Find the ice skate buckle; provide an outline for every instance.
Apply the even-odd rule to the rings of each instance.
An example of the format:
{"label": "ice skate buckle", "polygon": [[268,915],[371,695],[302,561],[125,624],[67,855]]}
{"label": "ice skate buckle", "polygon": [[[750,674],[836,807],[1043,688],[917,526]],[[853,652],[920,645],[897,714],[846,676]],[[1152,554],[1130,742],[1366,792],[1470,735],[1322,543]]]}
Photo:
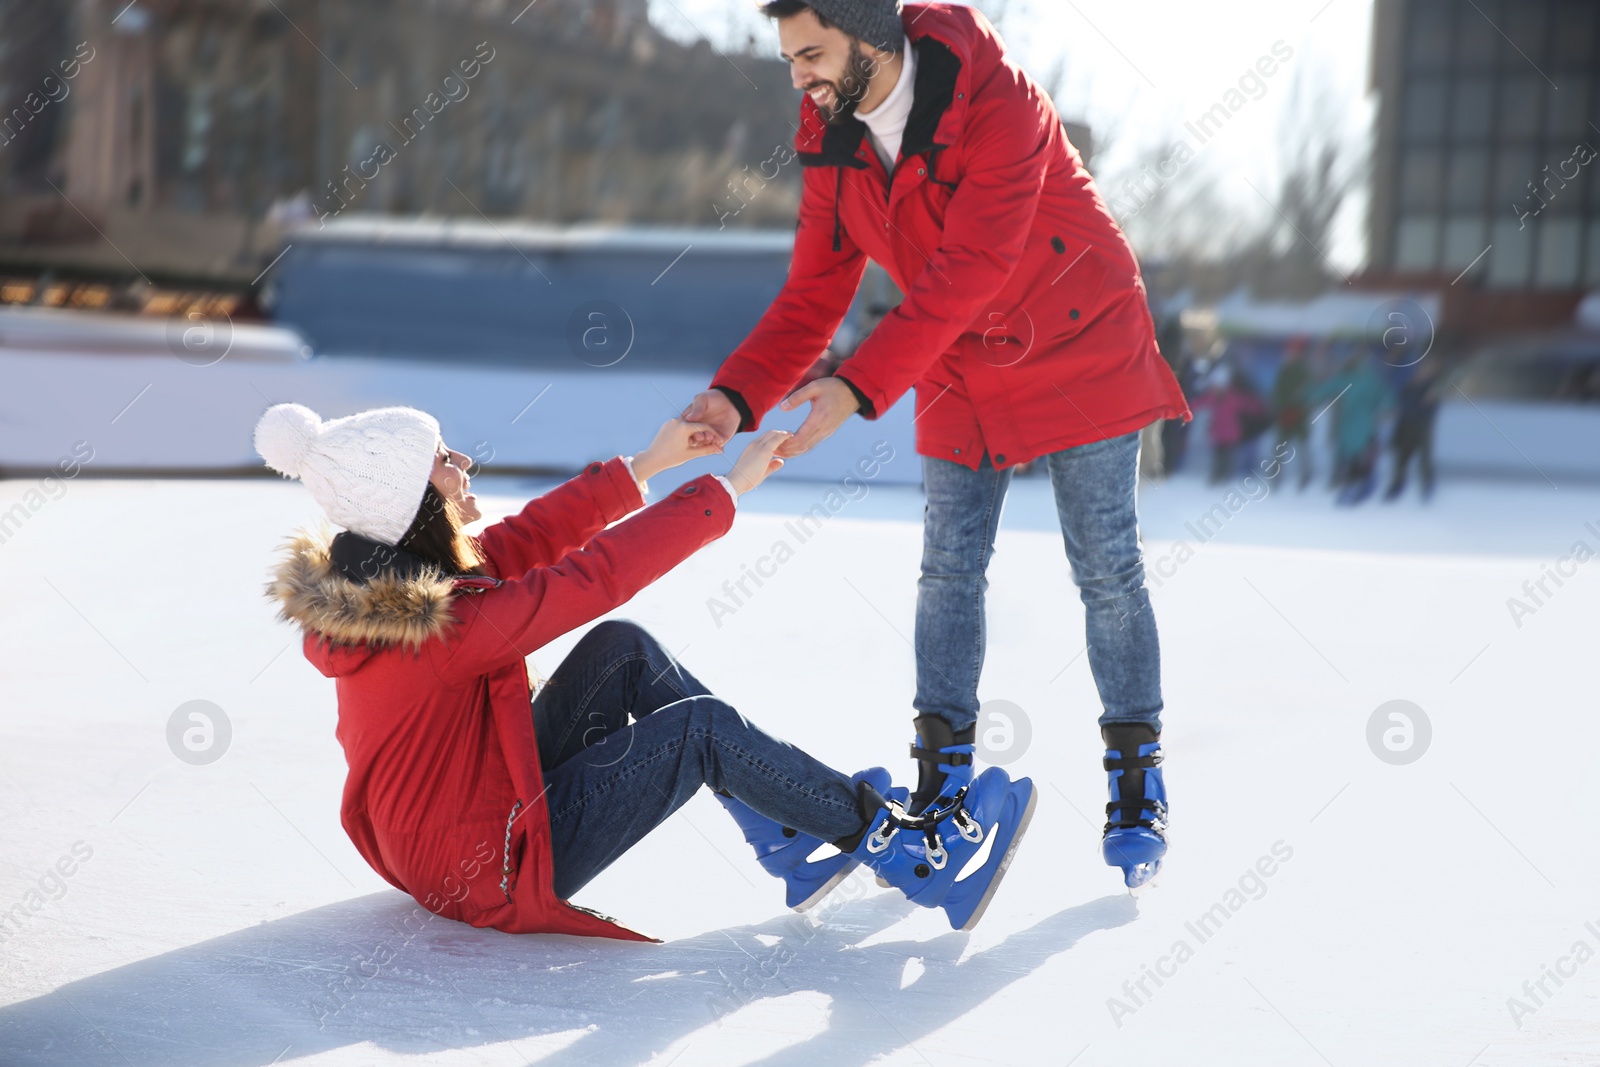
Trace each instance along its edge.
{"label": "ice skate buckle", "polygon": [[962,838],[970,843],[977,843],[983,841],[984,833],[982,826],[972,819],[963,805],[953,813],[952,818],[958,832]]}
{"label": "ice skate buckle", "polygon": [[933,833],[938,823],[948,815],[960,836],[969,843],[980,843],[984,837],[984,831],[981,825],[973,819],[964,804],[968,788],[962,787],[945,807],[931,807],[925,810],[919,820],[920,827]]}
{"label": "ice skate buckle", "polygon": [[867,849],[869,853],[877,854],[885,851],[899,830],[895,817],[892,812],[887,814],[879,825],[867,836]]}

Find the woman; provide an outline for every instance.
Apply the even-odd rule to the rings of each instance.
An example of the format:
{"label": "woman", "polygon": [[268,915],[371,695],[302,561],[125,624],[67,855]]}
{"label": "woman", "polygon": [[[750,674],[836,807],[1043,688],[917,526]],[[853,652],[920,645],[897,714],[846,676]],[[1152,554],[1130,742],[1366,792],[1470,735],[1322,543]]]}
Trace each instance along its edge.
{"label": "woman", "polygon": [[1217,484],[1227,481],[1236,470],[1238,449],[1254,436],[1250,431],[1260,432],[1262,425],[1259,420],[1265,413],[1265,406],[1242,371],[1223,364],[1216,369],[1210,389],[1194,403],[1196,407],[1209,407],[1211,411],[1209,435],[1212,452],[1212,466],[1208,483]]}
{"label": "woman", "polygon": [[[734,815],[765,868],[786,880],[791,906],[809,907],[863,861],[922,904],[941,906],[956,875],[932,860],[974,852],[998,814],[986,812],[984,790],[962,799],[961,842],[898,833],[903,828],[927,829],[884,799],[889,777],[879,768],[848,778],[760,729],[713,695],[636,625],[612,621],[592,628],[531,701],[526,655],[617,607],[731,526],[738,496],[755,488],[783,462],[772,455],[787,433],[769,430],[747,447],[727,477],[702,475],[638,514],[649,477],[715,450],[702,426],[674,419],[640,453],[597,464],[474,537],[462,528],[481,517],[463,453],[446,448],[434,418],[410,407],[378,409],[326,422],[301,405],[281,404],[266,411],[255,431],[256,448],[271,468],[303,481],[339,531],[297,533],[268,590],[284,619],[302,626],[305,656],[337,685],[339,738],[349,766],[340,819],[373,870],[439,915],[510,932],[544,931],[652,940],[565,900],[707,784]],[[809,859],[824,841],[840,850],[826,859]],[[985,906],[998,876],[980,889]]]}

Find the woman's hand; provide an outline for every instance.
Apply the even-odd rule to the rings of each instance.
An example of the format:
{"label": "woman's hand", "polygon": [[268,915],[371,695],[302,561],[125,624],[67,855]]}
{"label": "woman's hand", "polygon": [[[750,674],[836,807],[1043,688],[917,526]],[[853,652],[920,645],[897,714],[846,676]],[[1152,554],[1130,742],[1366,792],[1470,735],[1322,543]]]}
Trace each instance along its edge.
{"label": "woman's hand", "polygon": [[745,449],[727,477],[730,482],[741,495],[758,486],[769,475],[783,466],[784,460],[775,456],[776,450],[793,434],[782,430],[768,430],[752,441]]}
{"label": "woman's hand", "polygon": [[664,423],[649,446],[637,453],[632,462],[635,477],[642,482],[663,471],[677,467],[690,460],[720,452],[720,444],[710,439],[709,428],[703,424],[689,422],[679,418]]}

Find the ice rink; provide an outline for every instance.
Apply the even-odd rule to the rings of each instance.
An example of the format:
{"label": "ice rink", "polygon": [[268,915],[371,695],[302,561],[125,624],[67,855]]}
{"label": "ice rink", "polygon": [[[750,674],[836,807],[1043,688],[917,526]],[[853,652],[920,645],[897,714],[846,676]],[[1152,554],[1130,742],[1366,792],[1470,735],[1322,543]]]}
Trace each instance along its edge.
{"label": "ice rink", "polygon": [[[0,778],[0,1064],[22,1065],[715,1064],[1279,1065],[1509,1067],[1600,1062],[1600,926],[1594,621],[1600,614],[1600,487],[1445,482],[1435,500],[1335,509],[1320,484],[1302,495],[1282,483],[1229,493],[1186,476],[1142,491],[1146,557],[1162,637],[1173,852],[1158,885],[1135,901],[1097,855],[1105,791],[1081,613],[1041,479],[1016,480],[991,573],[989,651],[982,696],[1021,709],[985,734],[992,757],[1040,785],[1038,816],[987,916],[970,935],[859,877],[809,916],[790,913],[724,813],[705,792],[575,899],[663,940],[660,945],[503,934],[433,918],[365,866],[337,822],[343,774],[332,683],[313,670],[261,591],[279,542],[318,509],[301,485],[267,480],[94,480],[47,487],[34,477],[0,481],[0,511],[26,509],[0,547],[4,776]],[[802,543],[787,523],[828,497],[829,483],[789,481],[746,497],[733,532],[625,606],[706,682],[762,725],[847,770],[878,762],[909,775],[912,616],[920,541],[920,491],[885,485],[848,500]],[[186,764],[168,745],[169,720],[196,699],[222,708],[231,732],[214,763]],[[729,612],[710,603],[783,539],[794,554]],[[478,488],[490,518],[517,509],[536,484],[484,477]],[[578,633],[532,657],[548,674]]]}

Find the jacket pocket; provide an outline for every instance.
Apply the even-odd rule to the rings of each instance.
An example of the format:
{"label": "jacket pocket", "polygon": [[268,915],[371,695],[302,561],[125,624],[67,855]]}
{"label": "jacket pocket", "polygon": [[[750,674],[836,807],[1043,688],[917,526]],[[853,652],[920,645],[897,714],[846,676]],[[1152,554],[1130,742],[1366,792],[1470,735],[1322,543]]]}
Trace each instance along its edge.
{"label": "jacket pocket", "polygon": [[1074,339],[1090,327],[1103,313],[1110,297],[1121,289],[1114,284],[1113,264],[1093,245],[1084,245],[1075,250],[1060,237],[1050,237],[1051,254],[1061,265],[1048,263],[1042,274],[1039,298],[1028,302],[1033,311],[1039,343],[1060,343]]}

